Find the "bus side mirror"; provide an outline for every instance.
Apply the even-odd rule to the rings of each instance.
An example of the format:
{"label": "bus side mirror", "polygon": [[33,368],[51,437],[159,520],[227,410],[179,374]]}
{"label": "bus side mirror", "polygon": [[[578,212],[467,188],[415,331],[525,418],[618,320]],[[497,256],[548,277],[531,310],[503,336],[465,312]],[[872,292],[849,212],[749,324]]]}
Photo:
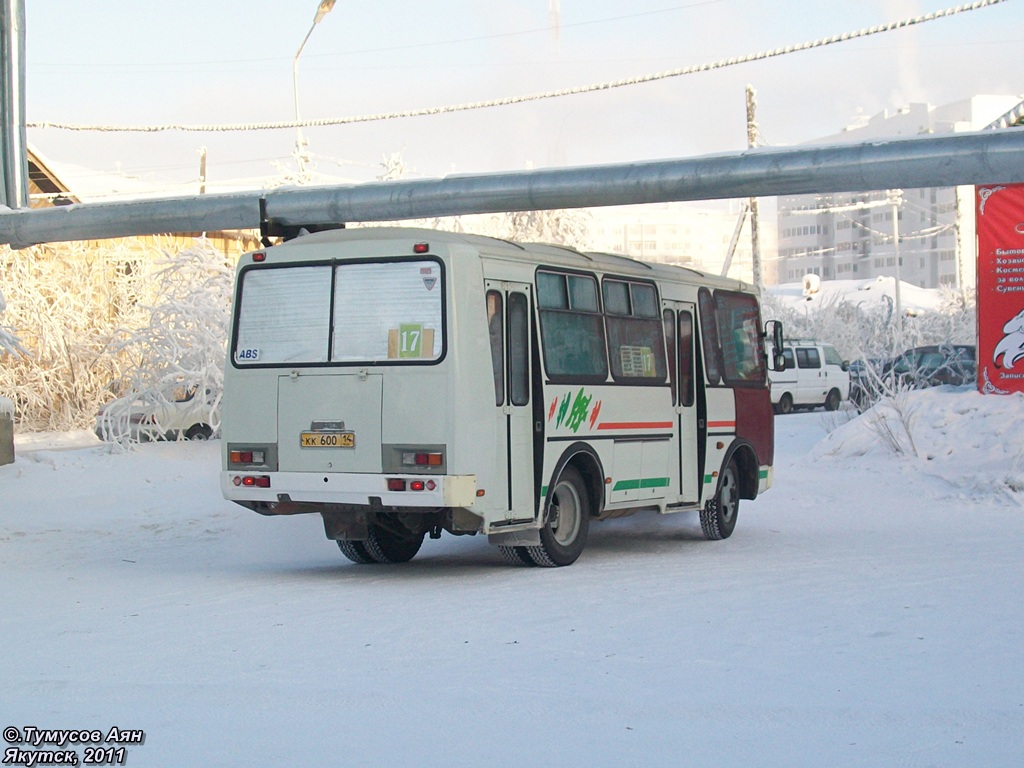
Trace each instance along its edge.
{"label": "bus side mirror", "polygon": [[784,342],[784,335],[782,322],[775,320],[768,320],[765,325],[765,337],[769,336],[769,327],[771,327],[771,334],[773,351],[772,370],[779,371],[784,371],[786,367],[786,362],[782,351]]}

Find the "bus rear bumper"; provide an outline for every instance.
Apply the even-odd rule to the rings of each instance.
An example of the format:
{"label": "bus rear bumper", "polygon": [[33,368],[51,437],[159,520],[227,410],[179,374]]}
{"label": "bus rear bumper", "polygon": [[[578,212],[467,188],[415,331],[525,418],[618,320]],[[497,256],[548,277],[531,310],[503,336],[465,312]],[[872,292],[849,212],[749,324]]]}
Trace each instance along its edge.
{"label": "bus rear bumper", "polygon": [[[342,474],[294,472],[231,471],[221,471],[221,490],[225,499],[241,503],[254,502],[264,505],[285,505],[280,513],[287,514],[288,505],[344,505],[406,508],[413,507],[433,508],[450,507],[472,508],[476,499],[476,475],[393,475],[348,473]],[[405,490],[392,490],[400,486]]]}

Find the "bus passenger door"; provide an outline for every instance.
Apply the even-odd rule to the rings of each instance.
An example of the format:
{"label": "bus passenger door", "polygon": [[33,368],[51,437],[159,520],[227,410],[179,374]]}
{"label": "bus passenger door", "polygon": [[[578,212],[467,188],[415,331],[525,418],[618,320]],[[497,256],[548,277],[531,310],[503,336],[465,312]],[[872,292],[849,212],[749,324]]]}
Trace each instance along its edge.
{"label": "bus passenger door", "polygon": [[677,457],[673,462],[678,480],[675,490],[676,503],[686,504],[699,502],[700,482],[698,460],[698,425],[696,387],[702,385],[702,379],[695,375],[694,326],[695,310],[693,304],[677,302],[666,302],[663,314],[675,416],[677,423],[675,453]]}
{"label": "bus passenger door", "polygon": [[500,281],[486,281],[486,295],[495,391],[495,410],[498,420],[499,446],[499,473],[506,479],[507,519],[518,521],[533,520],[536,512],[535,493],[533,424],[531,397],[531,378],[530,285]]}

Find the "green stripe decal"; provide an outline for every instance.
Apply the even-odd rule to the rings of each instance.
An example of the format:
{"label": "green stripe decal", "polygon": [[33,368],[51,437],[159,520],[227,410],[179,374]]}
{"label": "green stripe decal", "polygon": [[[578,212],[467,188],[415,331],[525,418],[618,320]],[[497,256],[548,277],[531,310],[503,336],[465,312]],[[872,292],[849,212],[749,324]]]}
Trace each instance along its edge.
{"label": "green stripe decal", "polygon": [[704,484],[708,484],[713,482],[714,478],[712,475],[708,474],[707,473],[704,477]]}
{"label": "green stripe decal", "polygon": [[670,479],[666,477],[658,477],[656,478],[649,478],[622,480],[615,483],[612,489],[613,492],[642,489],[643,488],[655,488],[668,487],[670,484]]}
{"label": "green stripe decal", "polygon": [[546,486],[542,486],[541,491],[541,497],[546,497],[546,496],[548,492],[548,486],[544,485]]}
{"label": "green stripe decal", "polygon": [[768,476],[768,470],[766,469],[762,469],[760,470],[759,471],[759,479],[766,479]]}

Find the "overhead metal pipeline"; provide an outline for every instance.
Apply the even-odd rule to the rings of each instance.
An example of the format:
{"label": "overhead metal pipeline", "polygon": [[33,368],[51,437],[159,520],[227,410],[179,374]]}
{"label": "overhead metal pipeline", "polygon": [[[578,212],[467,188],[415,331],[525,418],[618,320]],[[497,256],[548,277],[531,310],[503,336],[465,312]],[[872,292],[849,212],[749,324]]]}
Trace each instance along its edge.
{"label": "overhead metal pipeline", "polygon": [[450,215],[822,193],[1024,182],[1024,130],[1007,130],[925,136],[855,144],[752,149],[734,153],[689,158],[517,172],[451,176],[439,179],[379,182],[354,185],[288,188],[249,192],[83,204],[44,209],[0,212],[0,241],[17,248],[39,243],[165,233],[240,229],[318,227],[354,222],[381,222]]}

